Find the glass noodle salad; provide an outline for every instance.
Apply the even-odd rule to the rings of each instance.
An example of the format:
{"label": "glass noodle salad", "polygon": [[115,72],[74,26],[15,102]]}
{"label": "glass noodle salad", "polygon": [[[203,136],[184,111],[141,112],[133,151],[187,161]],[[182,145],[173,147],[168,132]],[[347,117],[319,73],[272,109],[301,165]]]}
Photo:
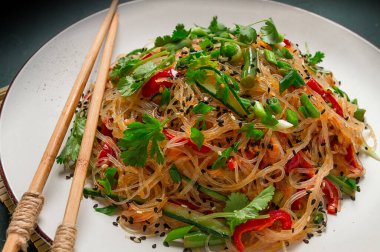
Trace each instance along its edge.
{"label": "glass noodle salad", "polygon": [[[199,247],[219,246],[218,250],[239,251],[275,251],[301,241],[308,243],[313,236],[321,234],[327,225],[327,216],[339,214],[342,198],[355,199],[356,192],[360,191],[358,184],[365,171],[357,156],[361,151],[375,158],[376,139],[370,126],[365,123],[364,116],[366,110],[360,107],[356,99],[349,98],[331,72],[317,65],[324,59],[324,52],[302,53],[295,44],[278,31],[271,18],[248,25],[237,25],[229,29],[214,17],[207,28],[198,26],[188,29],[179,23],[172,34],[156,38],[153,47],[137,49],[119,58],[110,71],[99,119],[89,176],[94,186],[83,189],[86,197],[102,198],[102,207],[94,206],[97,212],[118,216],[114,224],[134,234],[130,239],[135,242],[142,242],[152,236],[165,236],[164,246],[176,246],[180,240],[186,250]],[[73,128],[66,144],[57,161],[71,168],[77,157],[86,119],[87,106],[91,99],[91,87],[78,106]]]}

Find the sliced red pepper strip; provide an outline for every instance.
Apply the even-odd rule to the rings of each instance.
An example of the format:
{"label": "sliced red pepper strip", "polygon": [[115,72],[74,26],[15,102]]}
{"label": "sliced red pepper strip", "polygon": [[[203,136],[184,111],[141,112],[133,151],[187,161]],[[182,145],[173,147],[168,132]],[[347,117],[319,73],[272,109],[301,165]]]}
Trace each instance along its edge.
{"label": "sliced red pepper strip", "polygon": [[230,171],[234,170],[237,166],[236,163],[236,162],[233,158],[229,158],[227,161],[227,166]]}
{"label": "sliced red pepper strip", "polygon": [[323,98],[326,103],[331,103],[331,106],[336,113],[342,117],[344,117],[343,112],[343,111],[340,105],[336,100],[331,91],[332,90],[324,90],[322,86],[315,80],[312,77],[306,84],[313,90],[319,94]]}
{"label": "sliced red pepper strip", "polygon": [[149,53],[145,55],[140,59],[143,60],[145,59],[148,58],[154,54],[151,53]]}
{"label": "sliced red pepper strip", "polygon": [[285,47],[288,48],[289,48],[291,47],[291,43],[288,39],[284,38],[283,42],[285,43]]}
{"label": "sliced red pepper strip", "polygon": [[166,80],[168,78],[172,79],[176,77],[178,72],[174,69],[170,67],[164,70],[158,72],[153,76],[150,79],[142,88],[142,96],[145,97],[150,97],[158,93],[160,89],[160,87],[165,87],[170,88],[173,84],[174,83],[170,80]]}
{"label": "sliced red pepper strip", "polygon": [[347,149],[347,153],[345,157],[345,159],[349,164],[351,166],[355,168],[355,170],[357,170],[362,171],[363,169],[362,165],[358,162],[354,148],[352,144],[351,143]]}
{"label": "sliced red pepper strip", "polygon": [[[313,168],[313,166],[304,159],[301,154],[301,151],[298,152],[298,153],[289,160],[285,166],[285,171],[287,174],[292,170],[295,168],[299,167],[306,168]],[[308,172],[307,174],[310,178],[314,176],[314,171],[310,170],[309,174]]]}
{"label": "sliced red pepper strip", "polygon": [[104,159],[108,157],[108,155],[114,156],[115,155],[114,152],[110,146],[106,143],[105,142],[102,146],[102,150],[100,151],[98,156],[97,159],[97,165],[100,165]]}
{"label": "sliced red pepper strip", "polygon": [[290,214],[282,210],[275,210],[270,212],[269,213],[270,218],[248,220],[248,221],[236,227],[233,236],[233,240],[235,245],[240,252],[244,251],[244,245],[242,241],[242,237],[244,233],[252,231],[259,231],[272,226],[277,221],[281,221],[282,229],[287,230],[291,229],[292,225],[292,220]]}
{"label": "sliced red pepper strip", "polygon": [[337,212],[339,204],[339,192],[337,187],[332,182],[327,179],[324,179],[321,186],[322,190],[326,197],[328,201],[327,204],[327,212],[330,214],[334,214],[334,216]]}
{"label": "sliced red pepper strip", "polygon": [[112,138],[112,130],[108,129],[105,124],[102,124],[100,132],[104,135]]}
{"label": "sliced red pepper strip", "polygon": [[[187,138],[181,138],[176,141],[179,142],[187,140],[187,143],[185,144],[193,149],[202,153],[207,153],[211,151],[212,150],[208,147],[203,145],[202,146],[199,150],[198,147],[198,146],[189,139]],[[163,132],[165,136],[168,140],[170,140],[175,137],[165,129],[164,128]]]}

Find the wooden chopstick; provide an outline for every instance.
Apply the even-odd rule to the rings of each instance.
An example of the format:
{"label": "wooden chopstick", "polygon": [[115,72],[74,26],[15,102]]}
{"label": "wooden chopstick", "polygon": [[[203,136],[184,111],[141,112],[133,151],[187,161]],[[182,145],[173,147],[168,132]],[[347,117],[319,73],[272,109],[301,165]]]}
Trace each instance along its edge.
{"label": "wooden chopstick", "polygon": [[[106,40],[97,78],[95,84],[90,103],[84,132],[76,165],[74,175],[62,224],[57,230],[52,248],[52,252],[72,251],[74,245],[76,233],[75,227],[76,225],[79,208],[83,193],[83,188],[87,174],[87,170],[92,151],[99,115],[108,75],[118,24],[118,15],[115,14]],[[72,232],[69,236],[68,232]]]}
{"label": "wooden chopstick", "polygon": [[[113,0],[108,12],[95,38],[82,66],[59,118],[53,133],[44,152],[37,170],[28,189],[29,194],[39,195],[41,194],[51,170],[51,168],[54,162],[69,126],[83,90],[87,82],[101,46],[105,36],[110,27],[111,22],[114,16],[118,4],[118,0]],[[24,248],[28,239],[30,238],[30,235],[21,235],[20,232],[15,232],[8,227],[8,236],[5,244],[3,248],[3,252],[17,252],[20,248]],[[10,226],[15,226],[16,224],[15,216],[19,216],[25,209],[16,208]],[[32,216],[33,220],[28,222],[33,222],[33,227],[35,224],[37,216]],[[23,199],[21,199],[18,205],[21,205]],[[40,211],[37,211],[36,215],[38,215]]]}

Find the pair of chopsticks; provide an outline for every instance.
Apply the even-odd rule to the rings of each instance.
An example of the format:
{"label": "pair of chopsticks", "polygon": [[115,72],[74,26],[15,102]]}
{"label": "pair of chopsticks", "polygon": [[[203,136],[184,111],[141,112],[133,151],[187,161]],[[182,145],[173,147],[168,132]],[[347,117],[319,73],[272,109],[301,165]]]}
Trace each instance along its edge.
{"label": "pair of chopsticks", "polygon": [[23,196],[17,206],[7,231],[7,239],[2,252],[16,252],[20,249],[26,252],[27,242],[36,225],[37,219],[43,204],[43,200],[42,191],[45,185],[50,172],[69,126],[82,93],[87,82],[92,69],[106,34],[108,34],[104,47],[103,53],[89,108],[83,137],[66,208],[62,223],[57,229],[54,242],[52,248],[52,252],[65,252],[73,251],[76,234],[76,225],[79,208],[82,197],[83,189],[94,140],[98,118],[109,70],[118,24],[118,15],[115,14],[119,0],[113,0],[108,12],[88,53],[67,100],[42,157],[40,163],[27,192]]}

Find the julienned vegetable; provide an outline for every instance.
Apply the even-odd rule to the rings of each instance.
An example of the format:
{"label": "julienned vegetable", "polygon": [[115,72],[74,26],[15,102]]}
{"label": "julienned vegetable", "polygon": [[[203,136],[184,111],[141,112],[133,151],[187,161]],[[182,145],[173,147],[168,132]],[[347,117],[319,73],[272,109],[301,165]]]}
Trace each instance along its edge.
{"label": "julienned vegetable", "polygon": [[[147,237],[157,235],[166,237],[165,246],[183,241],[184,247],[191,248],[224,245],[229,250],[259,248],[263,250],[275,250],[302,240],[307,243],[314,233],[321,233],[327,224],[326,214],[336,214],[340,211],[341,201],[346,195],[354,200],[360,190],[357,184],[365,171],[356,154],[362,152],[380,160],[371,147],[363,143],[374,141],[374,136],[370,133],[370,139],[364,139],[364,108],[358,107],[358,102],[341,89],[331,72],[318,65],[324,58],[323,52],[303,53],[279,31],[271,18],[248,25],[237,24],[228,28],[214,17],[209,25],[189,28],[179,23],[169,35],[157,37],[153,47],[137,49],[119,58],[111,70],[102,105],[92,157],[92,188],[84,188],[84,197],[102,197],[102,205],[94,210],[107,215],[118,214],[118,225]],[[68,167],[76,162],[87,111],[92,94],[90,89],[78,106],[78,111],[67,143],[57,160]]]}

